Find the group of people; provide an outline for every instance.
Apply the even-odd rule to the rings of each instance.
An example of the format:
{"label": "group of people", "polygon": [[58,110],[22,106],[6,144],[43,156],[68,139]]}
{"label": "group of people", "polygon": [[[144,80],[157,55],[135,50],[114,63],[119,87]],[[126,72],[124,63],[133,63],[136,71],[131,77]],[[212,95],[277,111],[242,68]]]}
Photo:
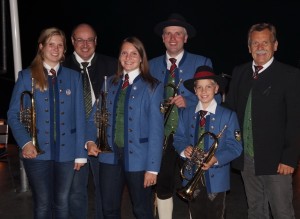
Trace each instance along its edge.
{"label": "group of people", "polygon": [[[300,82],[300,69],[278,62],[274,57],[278,44],[275,27],[271,24],[263,23],[253,25],[248,32],[248,48],[254,60],[234,68],[226,100],[222,103],[220,92],[226,92],[224,78],[214,73],[211,58],[187,52],[184,47],[188,40],[196,35],[196,29],[179,14],[171,14],[166,20],[156,25],[153,31],[161,37],[166,49],[165,54],[149,60],[143,42],[135,36],[124,39],[121,43],[117,59],[96,53],[97,34],[91,25],[83,23],[75,27],[71,35],[74,52],[66,58],[66,37],[63,31],[54,27],[43,30],[38,40],[37,53],[30,66],[20,71],[13,92],[8,112],[8,122],[20,150],[34,199],[34,218],[88,218],[88,179],[91,171],[95,189],[95,218],[121,218],[121,208],[123,189],[127,186],[136,219],[154,219],[153,205],[155,201],[159,219],[171,219],[174,205],[173,199],[177,190],[176,179],[188,161],[192,161],[198,152],[204,162],[189,162],[192,168],[187,168],[181,187],[186,188],[195,178],[196,174],[202,173],[190,198],[182,197],[188,203],[189,218],[212,218],[221,219],[225,217],[226,192],[230,189],[230,174],[231,166],[240,170],[244,182],[248,206],[248,218],[294,218],[293,203],[292,174],[297,166],[299,156],[300,108],[300,90],[295,88]],[[105,124],[105,140],[111,151],[102,151],[99,146],[100,128],[95,119],[99,111],[103,112],[101,120]],[[20,119],[21,104],[30,109],[31,119],[29,128],[24,125],[24,119]],[[24,91],[29,91],[30,95],[23,95]]]}

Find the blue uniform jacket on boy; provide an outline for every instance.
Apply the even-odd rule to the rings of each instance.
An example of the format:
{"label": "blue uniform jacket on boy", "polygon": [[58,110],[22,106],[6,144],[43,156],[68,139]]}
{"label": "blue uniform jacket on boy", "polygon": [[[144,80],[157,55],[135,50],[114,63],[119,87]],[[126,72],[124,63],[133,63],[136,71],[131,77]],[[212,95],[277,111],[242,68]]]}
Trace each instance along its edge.
{"label": "blue uniform jacket on boy", "polygon": [[[230,189],[230,162],[241,154],[242,150],[242,146],[240,138],[240,130],[237,118],[236,113],[222,106],[217,105],[216,112],[215,114],[210,113],[206,118],[205,130],[215,134],[216,135],[220,133],[225,126],[227,126],[222,135],[218,140],[218,147],[215,153],[218,163],[217,163],[204,172],[207,191],[209,193],[213,193],[224,192]],[[199,112],[195,113],[195,107],[190,107],[180,113],[179,124],[174,137],[174,146],[179,154],[189,145],[196,145],[200,137],[199,134]],[[208,150],[214,142],[214,139],[209,137],[204,137],[204,151],[208,151]],[[184,179],[183,186],[188,182]]]}

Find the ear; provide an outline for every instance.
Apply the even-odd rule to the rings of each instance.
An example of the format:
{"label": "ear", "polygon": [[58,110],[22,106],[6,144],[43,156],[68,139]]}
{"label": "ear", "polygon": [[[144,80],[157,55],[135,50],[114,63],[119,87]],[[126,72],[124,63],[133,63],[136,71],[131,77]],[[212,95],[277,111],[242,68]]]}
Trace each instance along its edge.
{"label": "ear", "polygon": [[75,43],[74,37],[73,39],[73,36],[71,36],[71,40],[73,47]]}
{"label": "ear", "polygon": [[278,45],[278,41],[276,40],[274,44],[274,51],[277,51]]}
{"label": "ear", "polygon": [[187,43],[188,37],[187,33],[185,36],[184,43]]}
{"label": "ear", "polygon": [[97,35],[95,38],[95,46],[97,46]]}
{"label": "ear", "polygon": [[217,94],[219,90],[219,85],[217,84],[215,88],[215,94]]}

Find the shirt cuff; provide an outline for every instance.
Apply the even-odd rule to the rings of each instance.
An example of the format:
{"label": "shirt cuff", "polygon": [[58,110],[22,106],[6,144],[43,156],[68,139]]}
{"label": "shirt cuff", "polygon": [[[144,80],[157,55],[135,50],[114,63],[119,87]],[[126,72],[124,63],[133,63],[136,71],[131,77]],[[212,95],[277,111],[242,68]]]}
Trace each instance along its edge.
{"label": "shirt cuff", "polygon": [[148,173],[152,173],[153,174],[158,175],[158,172],[151,171],[147,171]]}
{"label": "shirt cuff", "polygon": [[75,163],[87,163],[87,158],[76,158],[75,161]]}

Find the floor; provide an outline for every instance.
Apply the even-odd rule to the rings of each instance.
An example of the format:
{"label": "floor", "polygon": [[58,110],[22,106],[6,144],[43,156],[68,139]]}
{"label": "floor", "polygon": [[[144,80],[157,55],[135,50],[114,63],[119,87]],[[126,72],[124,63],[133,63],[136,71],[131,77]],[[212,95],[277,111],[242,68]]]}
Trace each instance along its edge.
{"label": "floor", "polygon": [[[20,166],[18,155],[18,151],[15,145],[9,145],[8,150],[9,154],[8,157],[10,161],[10,171],[9,168],[8,162],[0,162],[0,219],[17,219],[21,218],[28,219],[33,218],[32,213],[32,199],[25,176],[23,175],[22,166]],[[226,219],[247,219],[247,206],[241,177],[239,173],[232,171],[231,178],[231,191],[227,193],[226,208]],[[188,213],[186,204],[174,195],[175,204],[174,205],[173,219],[188,219]],[[296,211],[296,218],[300,219],[300,171],[297,171],[294,177],[294,203]],[[134,219],[131,209],[130,198],[126,189],[123,196],[122,215],[122,219]],[[93,187],[91,183],[89,186],[89,212],[88,219],[92,219],[94,211],[93,202]]]}

